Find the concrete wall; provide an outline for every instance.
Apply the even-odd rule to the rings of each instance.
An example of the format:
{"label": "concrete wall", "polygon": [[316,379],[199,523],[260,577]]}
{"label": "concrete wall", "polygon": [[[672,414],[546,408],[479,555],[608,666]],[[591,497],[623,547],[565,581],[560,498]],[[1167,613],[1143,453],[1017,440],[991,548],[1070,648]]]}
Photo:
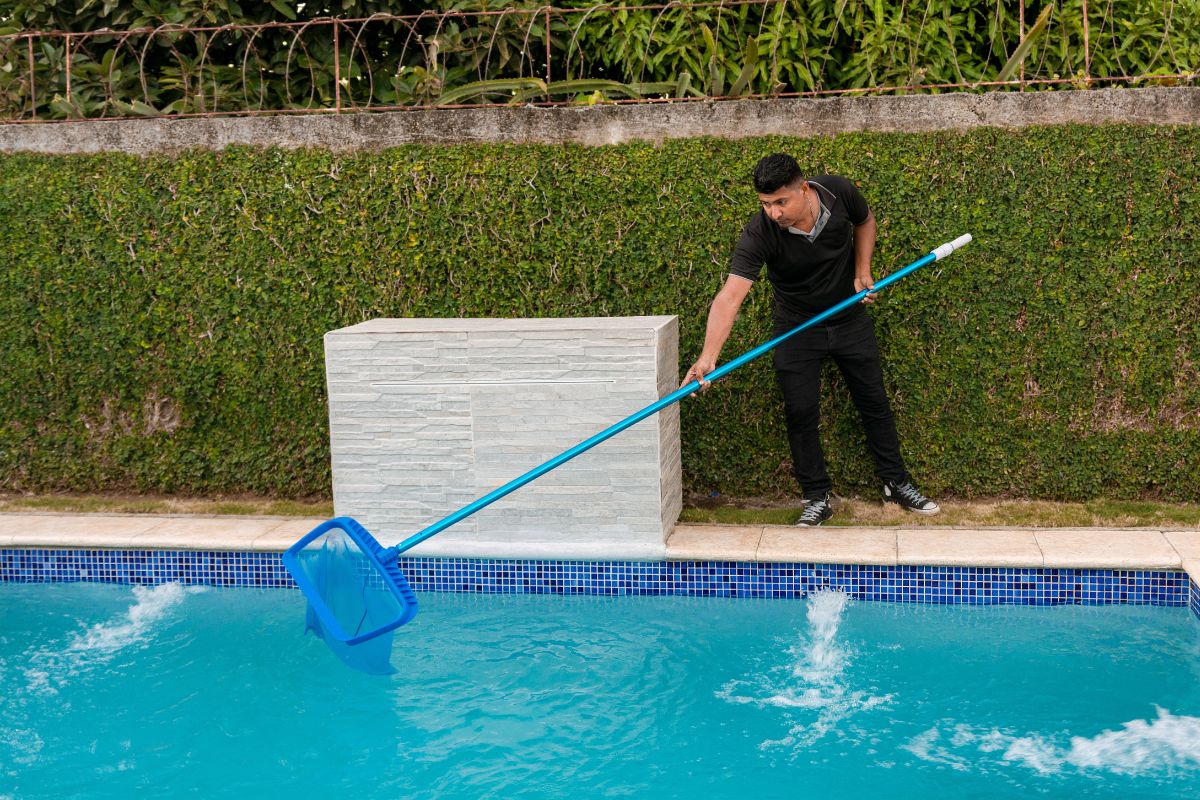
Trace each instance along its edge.
{"label": "concrete wall", "polygon": [[[355,517],[386,546],[401,541],[672,392],[678,385],[678,335],[676,317],[535,319],[379,319],[331,332],[325,336],[335,513]],[[682,504],[678,406],[674,405],[624,431],[412,549],[413,555],[549,558],[661,558]]]}
{"label": "concrete wall", "polygon": [[166,153],[191,148],[221,149],[233,145],[329,148],[336,151],[378,149],[409,143],[496,142],[563,142],[598,145],[706,136],[733,138],[772,135],[815,136],[861,131],[905,131],[964,130],[986,126],[1021,127],[1033,125],[1127,123],[1187,125],[1200,123],[1200,88],[1176,87],[1077,91],[964,93],[876,97],[686,102],[568,108],[493,108],[326,115],[120,120],[59,123],[19,123],[0,125],[0,152],[24,151],[55,154],[119,151],[137,154]]}

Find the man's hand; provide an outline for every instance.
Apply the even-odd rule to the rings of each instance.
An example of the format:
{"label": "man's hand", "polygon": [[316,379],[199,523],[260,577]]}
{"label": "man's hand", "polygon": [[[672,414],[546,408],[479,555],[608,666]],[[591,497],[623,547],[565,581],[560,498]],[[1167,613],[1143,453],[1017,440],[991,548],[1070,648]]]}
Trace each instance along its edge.
{"label": "man's hand", "polygon": [[[872,258],[877,236],[877,226],[873,214],[869,213],[865,221],[855,227],[854,237],[855,267],[855,278],[854,285],[856,293],[866,289],[874,289],[874,281],[871,275]],[[876,295],[872,293],[864,297],[863,303],[869,304],[875,301]]]}
{"label": "man's hand", "polygon": [[[855,294],[866,289],[874,289],[874,282],[872,276],[868,275],[864,277],[856,277],[854,283]],[[875,302],[877,295],[874,293],[868,293],[861,302],[868,304]]]}
{"label": "man's hand", "polygon": [[703,378],[716,369],[715,360],[707,359],[702,357],[687,372],[679,388],[682,388],[693,381],[699,381],[701,385],[701,392],[707,391],[711,384]]}

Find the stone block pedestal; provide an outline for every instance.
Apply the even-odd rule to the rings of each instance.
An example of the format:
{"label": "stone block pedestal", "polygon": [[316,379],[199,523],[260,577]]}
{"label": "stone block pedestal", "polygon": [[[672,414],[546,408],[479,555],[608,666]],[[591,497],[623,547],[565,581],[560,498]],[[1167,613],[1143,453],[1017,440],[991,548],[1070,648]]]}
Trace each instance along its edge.
{"label": "stone block pedestal", "polygon": [[[335,511],[358,519],[384,545],[393,545],[666,395],[678,386],[677,318],[655,317],[536,319],[376,319],[325,335]],[[682,505],[678,407],[674,404],[519,489],[409,551],[410,555],[472,557],[659,559]]]}

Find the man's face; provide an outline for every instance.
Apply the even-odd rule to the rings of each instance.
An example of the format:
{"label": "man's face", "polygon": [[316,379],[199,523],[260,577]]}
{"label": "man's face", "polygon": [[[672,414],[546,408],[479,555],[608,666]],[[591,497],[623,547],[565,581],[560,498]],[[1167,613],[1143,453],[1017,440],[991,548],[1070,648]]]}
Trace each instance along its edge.
{"label": "man's face", "polygon": [[799,223],[807,220],[811,203],[808,195],[812,190],[806,181],[800,181],[794,184],[782,187],[771,193],[758,193],[760,203],[771,220],[782,228],[799,227]]}

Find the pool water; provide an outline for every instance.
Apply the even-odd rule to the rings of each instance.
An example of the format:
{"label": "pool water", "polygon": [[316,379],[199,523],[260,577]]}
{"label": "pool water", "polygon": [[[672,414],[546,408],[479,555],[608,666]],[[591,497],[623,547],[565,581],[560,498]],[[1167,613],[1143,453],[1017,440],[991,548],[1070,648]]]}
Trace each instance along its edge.
{"label": "pool water", "polygon": [[804,601],[685,598],[422,594],[422,613],[396,635],[396,675],[380,678],[350,671],[302,629],[304,602],[295,591],[77,584],[0,584],[0,798],[232,797],[481,798],[486,797],[829,798],[1043,797],[1186,798],[1200,797],[1200,624],[1184,608],[953,606],[877,605],[823,592]]}

